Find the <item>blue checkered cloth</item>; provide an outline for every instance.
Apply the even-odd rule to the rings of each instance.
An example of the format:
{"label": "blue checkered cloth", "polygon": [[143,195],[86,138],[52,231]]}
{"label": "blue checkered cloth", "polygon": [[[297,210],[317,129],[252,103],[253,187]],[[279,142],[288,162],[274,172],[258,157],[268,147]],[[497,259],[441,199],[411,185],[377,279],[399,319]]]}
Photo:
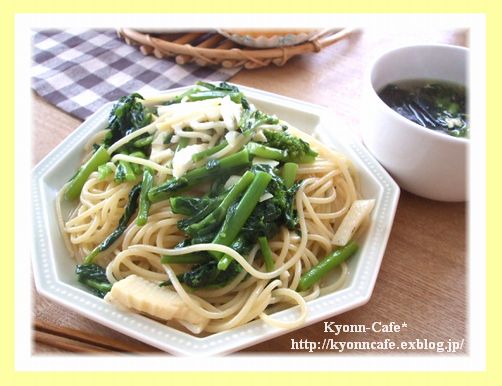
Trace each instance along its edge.
{"label": "blue checkered cloth", "polygon": [[33,30],[33,44],[32,87],[44,100],[81,119],[86,118],[107,102],[116,100],[122,96],[135,92],[149,96],[156,91],[194,84],[196,80],[223,81],[228,79],[240,70],[237,69],[201,67],[194,64],[180,65],[169,59],[158,59],[152,56],[145,56],[136,48],[128,45],[112,30],[67,29],[63,30]]}

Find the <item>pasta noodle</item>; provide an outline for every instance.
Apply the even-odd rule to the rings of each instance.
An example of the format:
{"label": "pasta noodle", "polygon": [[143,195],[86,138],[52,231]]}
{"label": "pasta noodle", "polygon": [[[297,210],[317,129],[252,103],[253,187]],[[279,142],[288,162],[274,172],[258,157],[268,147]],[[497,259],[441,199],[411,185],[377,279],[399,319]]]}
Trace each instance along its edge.
{"label": "pasta noodle", "polygon": [[[306,139],[318,154],[314,162],[299,164],[295,180],[300,183],[294,198],[294,205],[298,218],[298,228],[292,231],[283,225],[269,243],[275,265],[274,271],[267,271],[258,244],[245,256],[226,245],[211,243],[202,243],[179,247],[186,236],[177,223],[186,216],[174,213],[168,199],[154,203],[150,207],[146,224],[139,225],[132,219],[123,233],[111,246],[97,255],[95,263],[106,269],[106,276],[112,284],[134,275],[158,284],[169,281],[169,291],[173,291],[186,310],[204,322],[198,326],[179,315],[172,318],[193,332],[215,333],[236,327],[258,318],[271,325],[283,328],[295,328],[303,323],[307,315],[306,301],[314,299],[327,291],[333,291],[343,286],[349,270],[345,261],[337,269],[337,278],[328,285],[321,281],[305,292],[297,291],[302,274],[318,264],[320,259],[334,250],[333,236],[346,214],[358,197],[350,162],[342,155],[328,149],[319,142],[288,125],[290,134]],[[173,177],[173,152],[160,144],[147,160],[124,154],[115,154],[109,163],[112,174],[103,179],[97,171],[91,173],[82,188],[77,207],[65,219],[61,208],[65,186],[57,197],[58,220],[67,246],[79,264],[109,235],[116,229],[125,210],[131,190],[138,181],[117,183],[113,177],[117,163],[123,161],[144,166],[158,172],[156,185]],[[233,118],[223,117],[219,109],[222,98],[199,102],[182,102],[178,105],[187,105],[179,113],[173,105],[160,108],[157,119],[145,127],[128,135],[109,147],[108,152],[112,155],[122,146],[145,133],[156,135],[169,130],[180,137],[190,138],[198,144],[205,143],[210,147],[222,140]],[[242,271],[223,287],[190,289],[179,280],[180,274],[187,270],[187,264],[161,264],[162,256],[176,256],[210,251],[221,252],[229,256],[241,266]],[[270,312],[298,305],[297,319],[285,322],[275,319]],[[234,147],[228,146],[211,157],[217,159],[236,152],[244,145],[238,142]],[[102,131],[92,138],[91,144],[104,138]],[[155,317],[152,312],[138,306],[136,310]],[[198,104],[203,107],[202,111],[190,107],[190,103]],[[193,192],[204,191],[205,186],[192,187]],[[87,146],[89,153],[83,158],[89,160],[92,146]],[[105,298],[114,303],[113,292]],[[153,102],[146,100],[142,104],[153,106]],[[276,130],[280,125],[266,125]]]}

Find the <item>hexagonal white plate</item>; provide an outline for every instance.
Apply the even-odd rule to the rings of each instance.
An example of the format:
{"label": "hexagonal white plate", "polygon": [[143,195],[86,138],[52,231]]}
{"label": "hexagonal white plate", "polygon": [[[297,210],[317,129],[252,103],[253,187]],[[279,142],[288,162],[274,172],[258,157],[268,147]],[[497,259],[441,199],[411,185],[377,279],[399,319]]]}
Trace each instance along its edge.
{"label": "hexagonal white plate", "polygon": [[[204,337],[196,337],[140,315],[120,310],[89,293],[78,283],[74,274],[75,261],[69,258],[58,228],[54,204],[57,192],[79,166],[84,145],[93,133],[106,127],[108,116],[112,103],[104,106],[87,120],[36,166],[33,172],[33,261],[36,287],[40,293],[69,308],[89,318],[146,343],[177,355],[210,355],[228,353],[250,346],[285,333],[285,330],[270,327],[259,319],[238,328]],[[372,219],[357,254],[349,260],[349,278],[343,289],[308,302],[308,316],[305,326],[336,315],[362,305],[368,301],[371,295],[392,225],[399,195],[398,186],[356,138],[343,128],[331,112],[322,107],[254,89],[240,86],[252,102],[260,109],[277,115],[293,125],[310,133],[315,132],[325,144],[346,154],[353,162],[359,173],[363,198],[376,198],[376,205],[372,213]],[[297,311],[293,308],[276,313],[274,317],[284,320],[293,320]]]}

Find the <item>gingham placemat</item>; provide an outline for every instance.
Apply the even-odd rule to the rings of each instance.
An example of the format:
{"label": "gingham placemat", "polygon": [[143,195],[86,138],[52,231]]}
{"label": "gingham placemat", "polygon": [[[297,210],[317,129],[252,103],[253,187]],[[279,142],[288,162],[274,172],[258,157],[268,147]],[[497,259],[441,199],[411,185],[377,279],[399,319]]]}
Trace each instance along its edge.
{"label": "gingham placemat", "polygon": [[173,61],[143,55],[137,48],[128,45],[118,37],[114,30],[67,29],[63,30],[33,30],[33,49],[32,88],[48,102],[81,119],[85,119],[105,103],[136,91],[142,94],[150,94],[155,91],[193,84],[196,80],[219,81],[227,80],[240,69],[231,69],[202,67],[192,64],[180,66]]}

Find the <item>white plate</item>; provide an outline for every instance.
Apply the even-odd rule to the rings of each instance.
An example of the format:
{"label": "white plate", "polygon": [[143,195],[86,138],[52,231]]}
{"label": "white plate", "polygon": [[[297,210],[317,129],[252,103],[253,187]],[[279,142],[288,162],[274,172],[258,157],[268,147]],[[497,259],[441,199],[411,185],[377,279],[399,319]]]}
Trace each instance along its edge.
{"label": "white plate", "polygon": [[[284,334],[287,330],[271,327],[258,319],[238,328],[204,337],[196,337],[140,315],[120,310],[91,294],[77,281],[74,273],[75,263],[68,255],[58,228],[54,203],[57,192],[74,173],[80,164],[83,153],[83,147],[93,133],[106,127],[108,116],[112,103],[104,106],[87,120],[36,166],[33,172],[33,261],[36,287],[41,294],[93,320],[160,349],[179,355],[211,355],[229,353]],[[362,196],[366,198],[376,198],[376,205],[372,213],[371,224],[360,242],[361,246],[357,254],[349,260],[349,277],[343,289],[308,302],[308,315],[305,326],[331,317],[365,304],[370,299],[391,229],[399,195],[399,189],[397,185],[357,139],[342,127],[334,114],[322,107],[250,88],[239,86],[258,108],[273,114],[310,133],[316,132],[323,143],[346,154],[353,162],[360,175]],[[293,320],[298,313],[294,308],[275,313],[274,317],[283,320]],[[187,87],[169,91],[183,91]]]}

